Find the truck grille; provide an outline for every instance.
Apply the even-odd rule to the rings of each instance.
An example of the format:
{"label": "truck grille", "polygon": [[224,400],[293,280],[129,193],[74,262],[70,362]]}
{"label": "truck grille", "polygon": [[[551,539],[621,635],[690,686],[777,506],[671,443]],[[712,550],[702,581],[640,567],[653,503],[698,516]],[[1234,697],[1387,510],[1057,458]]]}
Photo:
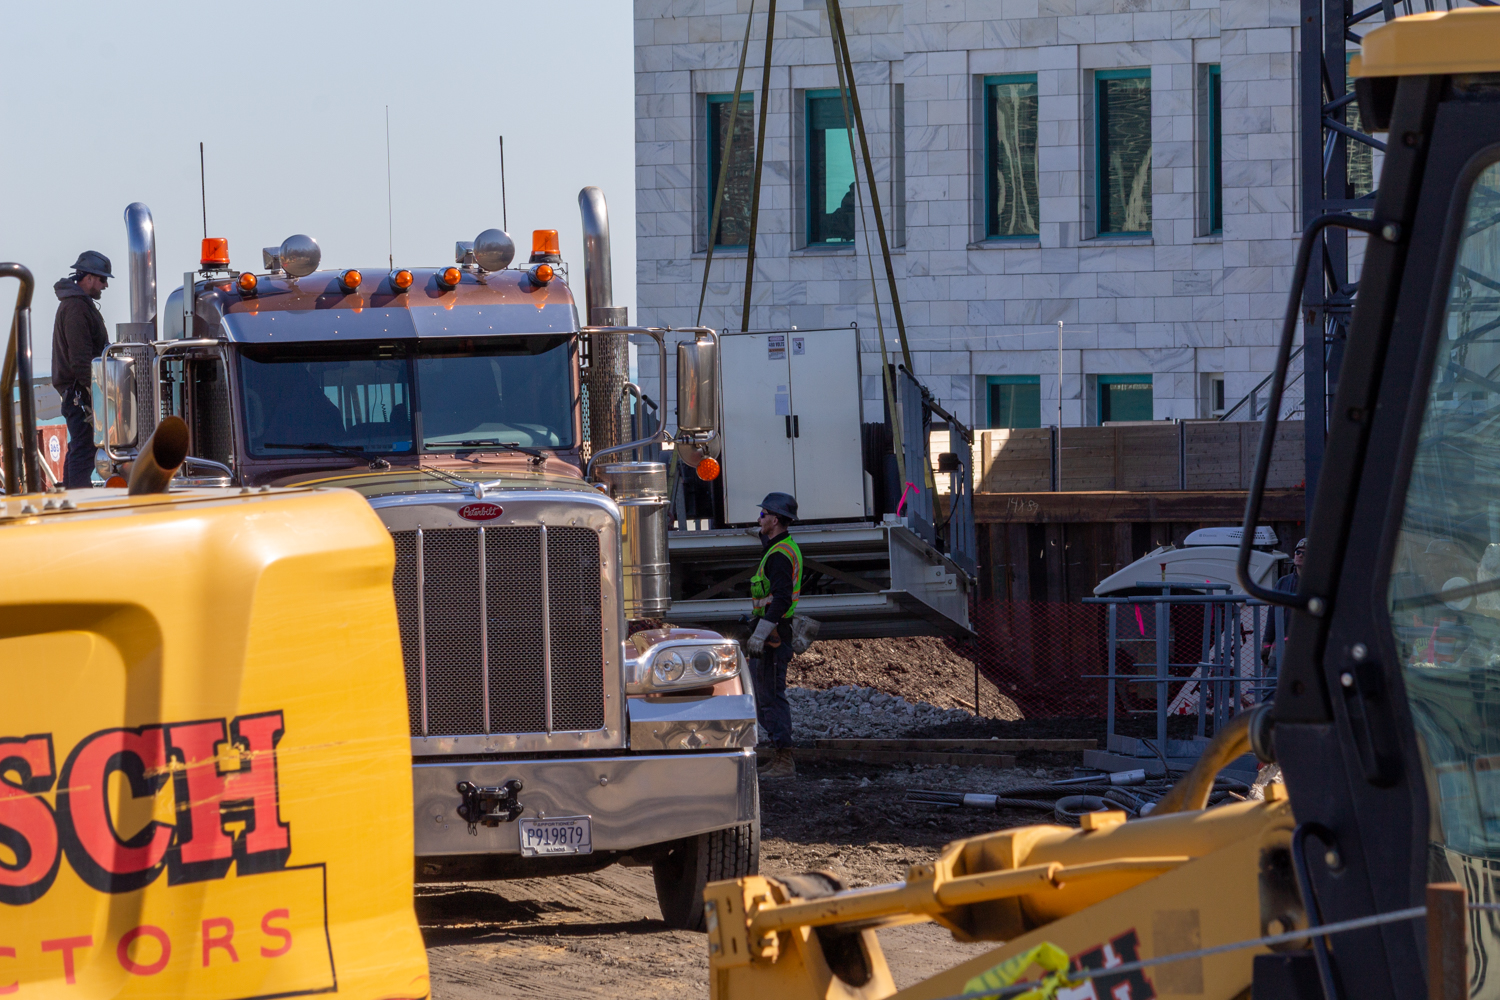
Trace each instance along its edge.
{"label": "truck grille", "polygon": [[397,561],[394,583],[408,690],[411,733],[415,736],[449,736],[598,730],[605,724],[599,540],[594,530],[578,527],[503,526],[393,532]]}

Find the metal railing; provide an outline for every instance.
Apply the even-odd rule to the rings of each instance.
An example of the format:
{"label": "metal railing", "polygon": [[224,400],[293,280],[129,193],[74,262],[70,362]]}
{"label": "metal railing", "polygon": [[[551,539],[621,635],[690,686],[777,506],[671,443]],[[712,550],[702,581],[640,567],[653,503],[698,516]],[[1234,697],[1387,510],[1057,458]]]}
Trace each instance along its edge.
{"label": "metal railing", "polygon": [[[1111,750],[1120,745],[1124,735],[1117,732],[1119,705],[1124,700],[1127,714],[1156,714],[1156,747],[1147,749],[1161,756],[1183,756],[1168,753],[1168,719],[1173,715],[1196,715],[1195,737],[1202,739],[1218,733],[1234,716],[1274,696],[1276,675],[1284,650],[1287,623],[1286,610],[1230,591],[1228,583],[1188,585],[1149,581],[1136,583],[1138,589],[1160,589],[1159,595],[1085,598],[1084,602],[1107,607],[1108,653],[1107,673],[1084,676],[1107,681],[1107,732]],[[1196,624],[1196,616],[1182,613],[1196,607],[1203,611],[1197,661],[1172,661],[1173,645],[1182,641],[1177,632]],[[1154,707],[1135,709],[1128,707],[1134,698],[1119,686],[1147,685],[1155,688]]]}

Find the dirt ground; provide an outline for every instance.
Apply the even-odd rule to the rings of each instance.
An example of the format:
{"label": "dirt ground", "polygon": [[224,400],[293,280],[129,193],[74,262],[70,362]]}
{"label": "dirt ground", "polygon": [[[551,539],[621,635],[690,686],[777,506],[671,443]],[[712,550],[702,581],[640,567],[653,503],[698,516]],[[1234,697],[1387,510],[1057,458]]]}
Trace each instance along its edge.
{"label": "dirt ground", "polygon": [[[418,887],[417,911],[428,946],[434,1000],[479,1000],[496,996],[629,997],[647,1000],[708,997],[707,949],[704,935],[666,929],[660,921],[650,870],[614,867],[586,876]],[[942,788],[980,791],[1047,778],[1070,776],[1073,756],[1065,754],[1025,754],[1014,772],[947,767],[822,764],[800,766],[797,781],[762,785],[762,871],[770,875],[829,870],[854,887],[901,880],[909,865],[932,858],[948,841],[1010,825],[1047,821],[1042,813],[941,811],[904,804],[907,788]],[[904,988],[991,947],[962,944],[934,924],[917,924],[878,932],[897,985]]]}
{"label": "dirt ground", "polygon": [[[848,685],[871,687],[888,694],[904,696],[910,702],[924,701],[944,709],[959,708],[974,711],[974,665],[936,637],[820,640],[790,662],[787,684],[817,689]],[[1010,720],[1022,718],[1018,706],[986,678],[980,676],[980,712],[987,717]]]}

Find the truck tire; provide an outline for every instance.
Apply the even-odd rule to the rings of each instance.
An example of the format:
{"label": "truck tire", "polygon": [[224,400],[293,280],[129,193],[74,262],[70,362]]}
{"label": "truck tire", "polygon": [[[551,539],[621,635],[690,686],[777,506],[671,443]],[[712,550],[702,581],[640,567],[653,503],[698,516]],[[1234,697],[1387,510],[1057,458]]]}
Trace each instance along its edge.
{"label": "truck tire", "polygon": [[710,882],[733,879],[758,873],[760,838],[759,817],[754,822],[683,839],[672,843],[667,851],[652,866],[657,897],[664,921],[671,928],[704,931],[704,888]]}

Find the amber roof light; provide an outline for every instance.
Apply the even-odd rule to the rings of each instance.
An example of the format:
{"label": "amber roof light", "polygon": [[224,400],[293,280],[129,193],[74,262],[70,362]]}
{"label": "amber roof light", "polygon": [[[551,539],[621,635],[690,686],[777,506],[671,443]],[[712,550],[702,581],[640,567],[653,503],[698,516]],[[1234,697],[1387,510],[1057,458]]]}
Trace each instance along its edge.
{"label": "amber roof light", "polygon": [[459,284],[462,276],[462,272],[457,266],[450,266],[440,270],[436,276],[439,285],[445,290],[451,290]]}
{"label": "amber roof light", "polygon": [[228,267],[230,261],[227,238],[203,238],[201,246],[200,264],[204,269]]}
{"label": "amber roof light", "polygon": [[392,287],[399,292],[403,292],[408,290],[412,286],[414,278],[411,270],[401,269],[392,273],[390,279]]}
{"label": "amber roof light", "polygon": [[538,285],[546,285],[554,278],[554,269],[550,264],[542,263],[533,265],[529,270],[528,274],[533,282]]}
{"label": "amber roof light", "polygon": [[247,296],[255,294],[258,286],[258,278],[255,274],[248,272],[240,274],[236,280],[236,284],[238,289],[241,294]]}
{"label": "amber roof light", "polygon": [[339,283],[343,291],[347,293],[352,293],[358,289],[362,281],[362,273],[355,269],[349,269],[340,273],[339,278]]}

